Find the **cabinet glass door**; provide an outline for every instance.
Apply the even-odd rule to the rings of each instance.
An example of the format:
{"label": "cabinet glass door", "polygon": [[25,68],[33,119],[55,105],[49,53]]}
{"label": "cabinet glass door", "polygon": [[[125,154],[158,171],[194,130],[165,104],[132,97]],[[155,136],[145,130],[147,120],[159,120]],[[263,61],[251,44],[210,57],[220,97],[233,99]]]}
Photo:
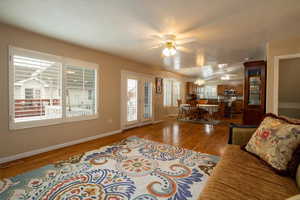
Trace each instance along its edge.
{"label": "cabinet glass door", "polygon": [[254,70],[249,70],[249,92],[248,105],[261,105],[261,73],[260,69],[252,69]]}

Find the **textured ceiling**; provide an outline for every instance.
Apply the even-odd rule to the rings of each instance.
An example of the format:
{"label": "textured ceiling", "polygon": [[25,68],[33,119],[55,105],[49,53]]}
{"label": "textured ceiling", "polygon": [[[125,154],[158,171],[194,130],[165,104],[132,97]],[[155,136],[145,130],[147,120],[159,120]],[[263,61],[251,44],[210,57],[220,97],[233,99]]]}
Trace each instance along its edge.
{"label": "textured ceiling", "polygon": [[[88,47],[97,49],[145,63],[164,67],[168,70],[174,70],[180,73],[209,80],[218,79],[225,73],[242,74],[242,63],[245,58],[256,59],[265,59],[265,46],[267,41],[281,39],[300,34],[300,0],[228,0],[224,1],[216,0],[190,0],[186,1],[178,0],[151,1],[141,0],[74,0],[70,1],[64,0],[0,0],[0,21],[5,23],[10,24],[52,37],[60,39]],[[164,58],[161,54],[162,47],[158,48],[151,48],[159,44],[158,38],[164,34],[173,33],[180,39],[192,38],[194,42],[183,44],[185,51],[179,51],[174,57]],[[217,63],[228,63],[229,70],[219,70]],[[205,72],[209,67],[213,74]]]}

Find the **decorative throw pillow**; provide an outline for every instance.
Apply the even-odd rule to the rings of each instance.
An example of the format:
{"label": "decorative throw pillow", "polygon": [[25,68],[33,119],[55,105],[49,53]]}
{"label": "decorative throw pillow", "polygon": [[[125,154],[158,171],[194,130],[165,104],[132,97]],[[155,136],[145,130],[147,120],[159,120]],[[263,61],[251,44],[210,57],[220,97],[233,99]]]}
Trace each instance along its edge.
{"label": "decorative throw pillow", "polygon": [[300,143],[300,124],[294,123],[287,120],[283,118],[278,117],[272,114],[268,114],[264,119],[257,130],[253,135],[248,143],[245,148],[247,151],[256,155],[268,163],[268,164],[279,172],[286,172],[287,170],[288,164],[292,157],[294,151]]}

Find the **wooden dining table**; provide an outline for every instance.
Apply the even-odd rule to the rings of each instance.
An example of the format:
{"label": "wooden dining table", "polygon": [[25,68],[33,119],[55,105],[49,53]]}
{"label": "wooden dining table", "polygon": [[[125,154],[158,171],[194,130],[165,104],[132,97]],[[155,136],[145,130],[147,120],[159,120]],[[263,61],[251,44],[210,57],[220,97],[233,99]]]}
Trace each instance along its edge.
{"label": "wooden dining table", "polygon": [[[218,111],[219,105],[211,104],[196,104],[196,107],[199,108],[200,108],[207,111],[209,114],[209,116],[208,121],[212,121],[214,120],[213,117],[213,113]],[[192,107],[193,107],[192,105],[188,104],[183,104],[179,107],[181,107],[181,109],[187,108],[187,110]]]}
{"label": "wooden dining table", "polygon": [[197,104],[197,107],[207,110],[211,115],[218,110],[219,106],[220,105],[210,104]]}
{"label": "wooden dining table", "polygon": [[214,121],[213,115],[214,117],[213,113],[218,111],[219,107],[219,105],[213,104],[197,104],[197,107],[205,110],[208,111],[209,115],[209,119],[207,120],[212,121]]}

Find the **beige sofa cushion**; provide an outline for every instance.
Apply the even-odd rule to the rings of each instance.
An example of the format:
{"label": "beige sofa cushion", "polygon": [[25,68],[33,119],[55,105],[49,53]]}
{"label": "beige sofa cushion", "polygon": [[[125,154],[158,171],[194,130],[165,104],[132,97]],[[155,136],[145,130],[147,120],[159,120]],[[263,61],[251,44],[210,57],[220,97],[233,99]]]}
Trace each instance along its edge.
{"label": "beige sofa cushion", "polygon": [[298,165],[296,176],[296,182],[298,187],[300,188],[300,165]]}
{"label": "beige sofa cushion", "polygon": [[240,149],[240,146],[236,145],[227,145],[227,146],[221,159],[217,165],[202,192],[199,199],[202,200],[237,200],[235,199],[244,200],[255,200],[259,199],[264,200],[280,200],[285,199],[300,193],[300,192],[296,185],[296,181],[291,178],[278,175],[268,166],[259,159],[248,153]]}
{"label": "beige sofa cushion", "polygon": [[255,128],[234,128],[232,131],[232,144],[237,144],[242,146],[247,144],[250,139],[255,131],[257,129]]}
{"label": "beige sofa cushion", "polygon": [[300,195],[296,195],[287,199],[285,200],[300,200]]}

